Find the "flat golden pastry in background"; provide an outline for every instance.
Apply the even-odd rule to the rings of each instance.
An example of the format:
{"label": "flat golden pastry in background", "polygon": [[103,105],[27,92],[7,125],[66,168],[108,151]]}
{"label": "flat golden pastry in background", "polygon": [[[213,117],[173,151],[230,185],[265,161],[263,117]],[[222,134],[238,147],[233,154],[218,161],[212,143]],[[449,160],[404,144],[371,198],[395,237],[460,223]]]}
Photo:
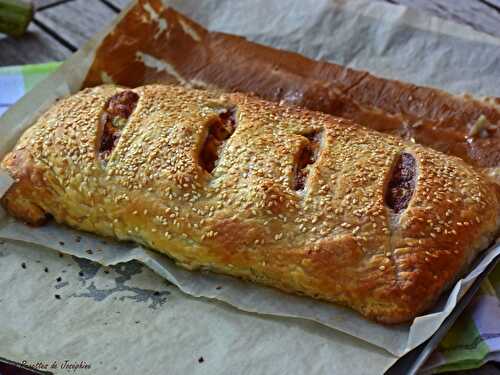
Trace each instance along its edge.
{"label": "flat golden pastry in background", "polygon": [[[216,89],[221,91],[251,93],[265,100],[290,104],[348,119],[360,125],[408,140],[460,158],[483,172],[500,185],[500,97],[481,98],[468,95],[454,95],[438,89],[380,77],[331,62],[314,60],[293,52],[274,48],[249,41],[240,36],[211,31],[158,0],[138,0],[104,39],[98,48],[84,83],[84,87],[113,82],[132,87],[153,83],[177,83],[185,86]],[[163,28],[159,26],[157,19],[165,20]]]}
{"label": "flat golden pastry in background", "polygon": [[166,85],[153,85],[130,89],[108,85],[87,89],[59,101],[28,129],[1,164],[17,181],[4,196],[3,204],[11,214],[31,224],[42,224],[49,216],[75,228],[119,239],[136,241],[172,257],[179,265],[191,269],[203,268],[273,286],[280,289],[346,305],[379,322],[394,323],[407,321],[428,309],[446,287],[450,285],[477,254],[491,243],[499,226],[499,203],[494,184],[460,159],[360,127],[349,121],[320,113],[269,102],[240,93],[222,94]]}

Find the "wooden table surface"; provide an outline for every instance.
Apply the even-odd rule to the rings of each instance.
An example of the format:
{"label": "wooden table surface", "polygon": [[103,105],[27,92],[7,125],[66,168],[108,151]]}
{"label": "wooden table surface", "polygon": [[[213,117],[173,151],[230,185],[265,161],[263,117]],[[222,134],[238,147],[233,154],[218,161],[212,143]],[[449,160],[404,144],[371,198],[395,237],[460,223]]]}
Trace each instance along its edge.
{"label": "wooden table surface", "polygon": [[[0,66],[40,63],[52,61],[62,61],[79,48],[85,41],[112,21],[120,11],[128,4],[131,0],[33,0],[37,11],[26,35],[19,39],[14,39],[0,34]],[[444,19],[471,26],[474,29],[500,38],[500,0],[373,0],[405,5]],[[500,369],[497,365],[487,364],[478,370],[456,373],[452,374],[484,375],[500,373]],[[0,371],[3,364],[0,360]]]}

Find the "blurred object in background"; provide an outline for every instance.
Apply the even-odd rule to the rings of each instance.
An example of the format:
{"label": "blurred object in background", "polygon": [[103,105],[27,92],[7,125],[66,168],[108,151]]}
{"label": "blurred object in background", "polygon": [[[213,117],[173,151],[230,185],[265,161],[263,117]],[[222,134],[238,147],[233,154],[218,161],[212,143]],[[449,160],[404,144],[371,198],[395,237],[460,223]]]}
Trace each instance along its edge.
{"label": "blurred object in background", "polygon": [[15,37],[19,37],[23,35],[28,27],[29,24],[33,18],[33,14],[34,12],[32,3],[27,0],[0,0],[0,33],[4,33]]}

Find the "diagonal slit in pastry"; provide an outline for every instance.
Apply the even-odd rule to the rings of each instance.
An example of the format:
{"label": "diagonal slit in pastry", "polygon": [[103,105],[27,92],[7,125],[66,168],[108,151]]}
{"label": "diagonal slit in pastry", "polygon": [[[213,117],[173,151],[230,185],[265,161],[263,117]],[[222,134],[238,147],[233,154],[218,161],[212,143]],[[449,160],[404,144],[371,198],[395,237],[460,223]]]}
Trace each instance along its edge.
{"label": "diagonal slit in pastry", "polygon": [[139,96],[134,91],[126,90],[112,96],[107,102],[100,120],[100,126],[101,128],[99,140],[99,156],[101,160],[105,161],[109,158],[121,135],[122,131],[126,124],[128,119],[136,107]]}
{"label": "diagonal slit in pastry", "polygon": [[213,171],[217,164],[222,147],[224,144],[234,132],[236,128],[236,108],[229,108],[220,113],[217,118],[210,122],[208,126],[208,132],[204,143],[200,153],[200,163],[204,170],[210,173]]}
{"label": "diagonal slit in pastry", "polygon": [[300,134],[304,137],[309,141],[304,145],[302,147],[298,154],[293,185],[293,189],[296,191],[303,191],[305,188],[307,179],[309,172],[310,167],[318,160],[320,151],[322,132],[317,130],[306,134]]}
{"label": "diagonal slit in pastry", "polygon": [[412,154],[406,153],[401,153],[398,157],[392,169],[390,178],[385,193],[385,201],[387,206],[397,214],[407,208],[415,190],[416,180],[416,161]]}

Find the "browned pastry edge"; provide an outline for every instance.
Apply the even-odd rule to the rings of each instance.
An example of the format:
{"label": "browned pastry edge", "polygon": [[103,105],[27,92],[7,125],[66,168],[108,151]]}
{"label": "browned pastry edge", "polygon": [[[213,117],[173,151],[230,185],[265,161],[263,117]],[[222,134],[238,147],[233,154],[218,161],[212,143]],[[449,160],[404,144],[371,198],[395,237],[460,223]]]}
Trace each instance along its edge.
{"label": "browned pastry edge", "polygon": [[[494,185],[459,159],[359,127],[349,121],[306,110],[264,101],[242,94],[220,94],[172,86],[151,85],[129,90],[110,85],[88,89],[58,102],[28,130],[1,163],[16,181],[1,201],[9,213],[32,224],[41,224],[49,214],[58,221],[79,229],[119,239],[136,241],[171,256],[181,266],[191,269],[202,268],[251,280],[285,290],[346,305],[379,322],[398,323],[410,320],[430,308],[441,293],[493,239],[498,227],[499,204]],[[117,139],[102,153],[106,125],[110,134],[120,131]],[[414,162],[397,162],[404,153],[413,156]],[[204,155],[214,158],[212,167],[208,168]],[[394,201],[397,212],[385,204]]]}
{"label": "browned pastry edge", "polygon": [[[494,179],[500,182],[500,112],[497,99],[491,98],[481,101],[469,96],[454,96],[440,90],[377,77],[365,72],[346,68],[336,64],[312,60],[295,53],[275,49],[247,41],[241,37],[208,31],[198,24],[170,8],[163,8],[159,0],[140,0],[104,40],[96,53],[96,57],[84,84],[90,86],[103,83],[103,77],[116,83],[132,87],[149,83],[176,82],[190,86],[216,88],[224,90],[254,93],[267,100],[288,103],[346,118],[373,129],[398,136],[460,158],[474,166],[482,168]],[[160,27],[157,16],[166,19],[166,27]],[[154,61],[146,62],[143,56],[148,56]]]}

